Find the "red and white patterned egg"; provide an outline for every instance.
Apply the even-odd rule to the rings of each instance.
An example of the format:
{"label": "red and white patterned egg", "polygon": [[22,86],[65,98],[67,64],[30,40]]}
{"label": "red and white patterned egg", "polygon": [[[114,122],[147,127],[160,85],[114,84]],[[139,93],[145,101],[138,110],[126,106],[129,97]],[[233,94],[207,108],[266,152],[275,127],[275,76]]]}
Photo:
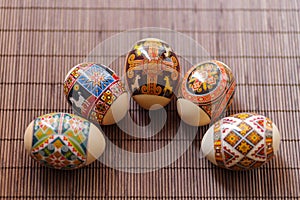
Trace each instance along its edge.
{"label": "red and white patterned egg", "polygon": [[201,149],[206,158],[207,158],[214,164],[220,167],[232,170],[247,170],[257,168],[270,160],[276,155],[279,148],[281,137],[277,126],[268,118],[264,116],[252,113],[240,113],[222,119],[213,124],[205,134],[202,140]]}

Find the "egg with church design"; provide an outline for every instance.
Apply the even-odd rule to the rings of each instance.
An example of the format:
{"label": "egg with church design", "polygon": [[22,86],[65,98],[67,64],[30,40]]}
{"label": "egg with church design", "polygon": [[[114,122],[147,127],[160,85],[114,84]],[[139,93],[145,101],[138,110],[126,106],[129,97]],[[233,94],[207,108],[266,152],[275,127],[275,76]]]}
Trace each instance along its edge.
{"label": "egg with church design", "polygon": [[178,59],[176,55],[169,44],[159,39],[153,38],[146,38],[136,42],[127,55],[125,66],[127,84],[132,97],[141,107],[148,110],[151,109],[155,110],[167,105],[171,100],[174,95],[174,90],[176,90],[179,81],[180,67]]}
{"label": "egg with church design", "polygon": [[247,170],[257,168],[272,159],[276,155],[280,145],[281,136],[277,127],[270,119],[264,116],[252,113],[241,113],[223,118],[212,125],[205,134],[202,140],[201,149],[205,157],[214,164],[220,167],[232,170]]}
{"label": "egg with church design", "polygon": [[128,103],[127,94],[120,79],[114,71],[102,64],[90,63],[81,63],[72,68],[67,75],[64,82],[64,92],[67,99],[76,114],[89,120],[96,124],[105,125],[113,124],[121,120],[126,115],[128,108]]}
{"label": "egg with church design", "polygon": [[177,103],[177,110],[179,115],[183,121],[190,125],[195,126],[201,126],[206,125],[217,120],[226,110],[230,106],[232,102],[235,91],[236,82],[232,72],[230,68],[226,65],[219,61],[213,60],[211,61],[207,61],[197,64],[190,69],[185,75],[182,82],[179,92]]}
{"label": "egg with church design", "polygon": [[25,150],[30,154],[32,158],[41,164],[48,167],[58,169],[63,169],[67,170],[80,168],[89,164],[96,160],[104,151],[105,147],[105,140],[101,131],[94,125],[88,121],[78,116],[67,113],[50,113],[38,117],[29,124],[25,132],[24,139]]}

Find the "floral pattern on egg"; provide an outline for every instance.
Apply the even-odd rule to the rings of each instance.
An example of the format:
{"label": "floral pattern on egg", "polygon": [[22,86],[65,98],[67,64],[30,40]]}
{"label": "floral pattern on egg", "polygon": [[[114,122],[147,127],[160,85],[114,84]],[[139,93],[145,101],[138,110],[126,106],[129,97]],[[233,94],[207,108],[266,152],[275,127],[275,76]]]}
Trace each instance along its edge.
{"label": "floral pattern on egg", "polygon": [[[185,99],[193,103],[199,107],[203,111],[207,114],[207,115],[213,122],[217,120],[226,109],[231,105],[235,91],[236,82],[230,68],[223,63],[219,61],[213,60],[200,63],[192,67],[184,76],[180,92],[180,97]],[[201,123],[200,123],[202,125],[206,125]]]}

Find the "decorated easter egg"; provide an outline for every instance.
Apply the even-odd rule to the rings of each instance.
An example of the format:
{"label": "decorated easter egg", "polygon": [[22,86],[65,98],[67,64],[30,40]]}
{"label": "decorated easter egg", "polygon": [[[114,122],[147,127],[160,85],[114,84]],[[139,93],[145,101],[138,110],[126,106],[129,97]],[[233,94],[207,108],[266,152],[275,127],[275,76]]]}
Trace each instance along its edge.
{"label": "decorated easter egg", "polygon": [[217,120],[220,116],[230,105],[234,96],[236,83],[233,75],[230,68],[223,63],[219,61],[213,60],[200,63],[192,67],[185,75],[182,82],[181,87],[179,90],[179,97],[177,101],[177,107],[178,113],[182,120],[188,124],[195,126],[199,126],[206,125],[213,121]]}
{"label": "decorated easter egg", "polygon": [[147,38],[137,42],[127,56],[125,67],[127,84],[133,98],[139,105],[145,109],[157,109],[168,104],[174,95],[173,91],[177,88],[179,79],[180,68],[177,56],[168,44],[161,40],[153,38]]}
{"label": "decorated easter egg", "polygon": [[101,64],[89,63],[81,63],[71,69],[65,79],[64,86],[64,92],[66,97],[76,114],[85,118],[97,124],[104,125],[108,125],[113,124],[121,120],[126,115],[128,108],[127,92],[125,90],[118,76],[109,68]]}
{"label": "decorated easter egg", "polygon": [[99,157],[104,152],[105,146],[105,140],[101,131],[94,125],[88,121],[76,115],[65,113],[52,113],[50,114],[42,115],[31,122],[25,131],[24,140],[25,148],[32,158],[45,166],[57,169],[74,169],[82,167],[91,163]]}
{"label": "decorated easter egg", "polygon": [[268,118],[261,115],[250,113],[240,113],[221,119],[211,126],[204,136],[202,140],[201,148],[204,155],[214,164],[220,167],[232,170],[247,170],[256,168],[269,161],[278,151],[281,137],[278,129],[274,123]]}

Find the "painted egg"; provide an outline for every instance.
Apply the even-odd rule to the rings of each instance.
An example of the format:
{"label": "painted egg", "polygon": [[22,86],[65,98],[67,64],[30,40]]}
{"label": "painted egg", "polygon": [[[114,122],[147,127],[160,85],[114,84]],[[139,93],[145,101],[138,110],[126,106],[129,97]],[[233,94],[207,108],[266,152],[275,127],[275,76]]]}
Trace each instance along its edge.
{"label": "painted egg", "polygon": [[51,113],[39,117],[30,123],[25,132],[24,139],[25,148],[32,158],[45,166],[57,169],[75,169],[90,164],[100,156],[104,152],[105,146],[105,140],[100,130],[94,125],[88,121],[76,115],[65,113]]}
{"label": "painted egg", "polygon": [[235,92],[235,88],[236,84],[235,79],[229,67],[222,62],[213,60],[200,63],[192,67],[185,75],[183,79],[179,93],[179,97],[177,101],[177,107],[178,113],[182,120],[188,124],[195,126],[201,126],[209,124],[212,121],[216,121],[226,109],[230,106]]}
{"label": "painted egg", "polygon": [[128,106],[127,93],[124,88],[119,77],[109,68],[101,64],[89,63],[81,63],[71,69],[65,79],[64,86],[64,92],[67,99],[76,114],[85,118],[97,124],[104,125],[108,125],[113,124],[121,120],[127,114]]}
{"label": "painted egg", "polygon": [[204,136],[202,140],[201,148],[204,155],[214,164],[220,167],[232,170],[247,170],[256,168],[269,161],[278,151],[281,137],[278,129],[274,123],[268,118],[261,115],[250,113],[240,113],[221,119],[211,126]]}
{"label": "painted egg", "polygon": [[134,100],[142,107],[149,110],[150,108],[154,110],[166,105],[170,102],[172,97],[174,96],[173,91],[177,88],[179,79],[180,68],[177,56],[168,44],[161,40],[153,38],[147,38],[137,42],[127,56],[125,65],[126,71],[126,78],[129,89]]}

